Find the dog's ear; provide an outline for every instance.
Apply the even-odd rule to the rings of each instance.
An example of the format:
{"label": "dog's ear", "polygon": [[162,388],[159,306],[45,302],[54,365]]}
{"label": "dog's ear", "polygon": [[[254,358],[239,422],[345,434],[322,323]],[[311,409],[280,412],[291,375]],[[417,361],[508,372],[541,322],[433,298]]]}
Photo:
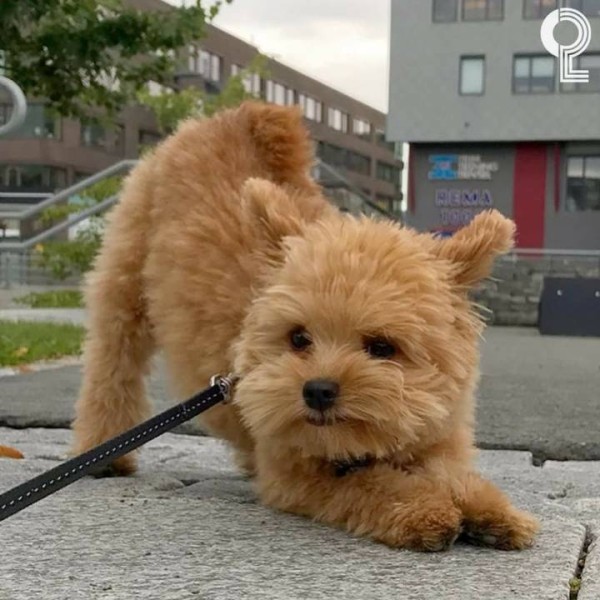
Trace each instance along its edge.
{"label": "dog's ear", "polygon": [[242,226],[248,228],[266,242],[269,247],[275,249],[280,247],[284,237],[301,233],[304,223],[298,204],[290,193],[282,187],[268,180],[257,178],[250,178],[242,185],[241,199]]}
{"label": "dog's ear", "polygon": [[458,231],[453,237],[436,242],[435,254],[453,264],[454,279],[458,285],[470,287],[490,275],[494,259],[498,256],[506,253],[514,246],[515,224],[496,210],[490,210],[479,214],[466,226]]}

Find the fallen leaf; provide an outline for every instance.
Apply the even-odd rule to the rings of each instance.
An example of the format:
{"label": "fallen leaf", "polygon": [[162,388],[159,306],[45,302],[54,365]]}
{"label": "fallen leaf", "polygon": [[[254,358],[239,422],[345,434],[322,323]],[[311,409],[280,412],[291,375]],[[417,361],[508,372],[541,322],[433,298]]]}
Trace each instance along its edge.
{"label": "fallen leaf", "polygon": [[24,455],[18,450],[11,447],[7,446],[0,445],[0,457],[16,459],[23,459]]}
{"label": "fallen leaf", "polygon": [[21,346],[14,351],[14,356],[19,358],[22,357],[28,353],[29,349],[28,347],[22,346]]}

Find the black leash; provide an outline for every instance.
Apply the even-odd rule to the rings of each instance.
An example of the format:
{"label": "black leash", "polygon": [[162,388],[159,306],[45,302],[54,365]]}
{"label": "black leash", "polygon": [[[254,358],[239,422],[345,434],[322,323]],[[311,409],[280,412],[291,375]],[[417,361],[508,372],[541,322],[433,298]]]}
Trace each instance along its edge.
{"label": "black leash", "polygon": [[59,465],[34,478],[27,481],[0,495],[0,521],[1,521],[67,486],[81,478],[90,472],[108,464],[182,423],[189,420],[219,403],[228,401],[235,381],[232,375],[226,377],[216,376],[211,379],[211,386],[191,398],[82,454]]}

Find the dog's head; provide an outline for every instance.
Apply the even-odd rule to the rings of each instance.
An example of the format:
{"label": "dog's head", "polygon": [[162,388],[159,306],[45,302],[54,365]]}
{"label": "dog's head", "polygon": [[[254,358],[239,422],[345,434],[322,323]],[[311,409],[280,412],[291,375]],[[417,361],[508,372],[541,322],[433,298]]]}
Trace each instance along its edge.
{"label": "dog's head", "polygon": [[[276,444],[296,447],[302,454],[337,459],[367,455],[382,457],[403,449],[413,451],[441,440],[457,427],[470,425],[472,414],[472,391],[478,372],[478,334],[482,326],[467,297],[468,290],[488,274],[495,256],[511,248],[515,225],[497,212],[483,212],[451,239],[439,240],[390,223],[334,214],[306,225],[290,203],[287,213],[273,210],[272,196],[285,193],[274,185],[254,182],[245,191],[271,245],[273,266],[268,282],[249,310],[236,350],[235,367],[241,378],[235,400],[245,423],[257,439],[271,439]],[[279,233],[287,228],[294,234],[282,239]]]}

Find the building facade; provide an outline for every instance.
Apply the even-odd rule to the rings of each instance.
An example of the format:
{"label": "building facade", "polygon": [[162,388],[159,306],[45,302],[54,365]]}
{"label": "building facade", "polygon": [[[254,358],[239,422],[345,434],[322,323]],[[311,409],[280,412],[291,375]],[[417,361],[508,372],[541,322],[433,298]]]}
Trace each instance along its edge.
{"label": "building facade", "polygon": [[[410,143],[406,222],[420,229],[451,234],[480,211],[493,206],[517,222],[517,246],[524,248],[575,249],[600,249],[600,0],[392,0],[390,92],[388,139]],[[589,83],[560,83],[558,59],[547,52],[540,38],[541,21],[558,6],[575,8],[588,17],[592,29],[591,42],[583,54],[575,59],[575,67],[589,70]],[[574,26],[562,22],[553,31],[558,43],[569,44],[577,37]]]}
{"label": "building facade", "polygon": [[[266,101],[288,105],[300,105],[316,145],[316,155],[329,164],[370,200],[389,212],[399,212],[401,199],[400,184],[402,163],[395,158],[393,146],[385,141],[386,115],[278,61],[268,59],[264,78],[256,74],[245,80],[246,89]],[[158,142],[160,137],[154,118],[148,110],[139,106],[127,107],[110,130],[98,125],[86,125],[73,120],[53,118],[41,102],[32,102],[25,124],[8,138],[0,139],[0,192],[53,192],[125,158],[137,158],[142,147]],[[257,48],[209,24],[206,37],[183,51],[173,87],[199,86],[209,92],[219,92],[228,78],[249,65],[259,52]],[[172,10],[171,6],[159,0],[128,0],[129,4],[141,10]],[[10,105],[0,97],[0,124],[8,118]],[[17,204],[36,200],[16,197],[11,202]],[[149,82],[150,90],[161,89],[159,85]]]}

